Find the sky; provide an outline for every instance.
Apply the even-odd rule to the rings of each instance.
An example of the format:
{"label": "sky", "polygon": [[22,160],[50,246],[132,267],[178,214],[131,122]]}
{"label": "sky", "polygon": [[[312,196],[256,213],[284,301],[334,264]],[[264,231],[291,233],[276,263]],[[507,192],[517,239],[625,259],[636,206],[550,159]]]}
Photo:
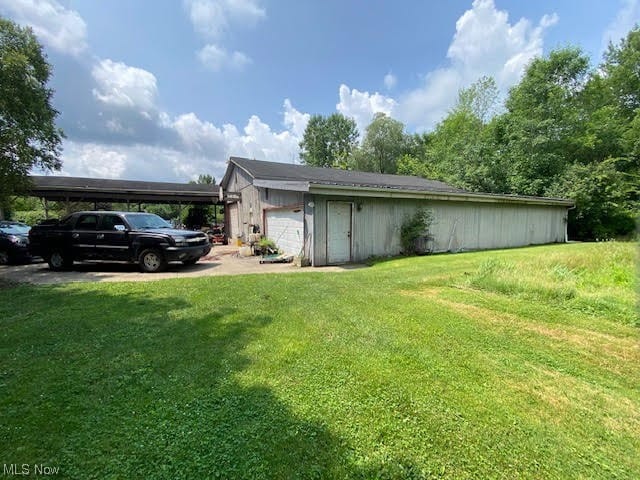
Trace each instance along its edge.
{"label": "sky", "polygon": [[54,71],[49,85],[55,90],[53,105],[60,113],[58,123],[65,133],[60,175],[157,181],[188,181],[206,172],[221,180],[230,155],[288,163],[299,163],[299,144],[310,115],[340,113],[353,118],[362,134],[376,112],[383,112],[405,123],[408,133],[431,131],[455,103],[459,91],[484,75],[494,77],[503,96],[520,79],[530,60],[557,48],[579,45],[597,67],[609,42],[618,42],[640,19],[640,0],[451,0],[447,1],[311,0],[0,0],[0,15],[32,28],[42,44]]}

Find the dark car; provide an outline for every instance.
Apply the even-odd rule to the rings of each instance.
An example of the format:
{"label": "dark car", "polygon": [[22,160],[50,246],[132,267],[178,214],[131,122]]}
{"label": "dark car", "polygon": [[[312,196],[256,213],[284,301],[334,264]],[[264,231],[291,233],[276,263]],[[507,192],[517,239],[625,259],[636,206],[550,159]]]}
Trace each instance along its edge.
{"label": "dark car", "polygon": [[93,260],[108,260],[138,263],[144,272],[157,272],[165,269],[168,262],[179,261],[186,265],[193,265],[202,257],[208,254],[211,249],[207,236],[202,232],[175,229],[159,216],[147,213],[92,211],[74,213],[54,225],[38,225],[32,228],[29,234],[29,248],[32,254],[42,256],[52,270],[59,270],[71,267],[74,261]]}
{"label": "dark car", "polygon": [[0,265],[6,265],[10,263],[16,263],[22,261],[30,261],[30,256],[28,248],[28,234],[31,228],[24,223],[7,221],[0,221]]}

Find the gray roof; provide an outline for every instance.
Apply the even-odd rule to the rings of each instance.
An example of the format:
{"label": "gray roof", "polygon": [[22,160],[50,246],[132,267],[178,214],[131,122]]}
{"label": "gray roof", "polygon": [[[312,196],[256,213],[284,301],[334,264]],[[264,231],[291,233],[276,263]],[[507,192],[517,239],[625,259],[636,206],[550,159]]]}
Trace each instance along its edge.
{"label": "gray roof", "polygon": [[159,192],[184,193],[203,193],[217,195],[220,187],[216,185],[200,184],[157,182],[93,178],[74,177],[58,176],[54,175],[48,176],[34,176],[30,177],[33,183],[36,188],[53,188],[57,187],[68,188],[83,188],[116,191]]}
{"label": "gray roof", "polygon": [[[454,187],[440,181],[425,179],[420,177],[385,174],[306,166],[302,165],[261,161],[238,157],[231,157],[229,162],[246,171],[256,180],[314,185],[324,189],[334,186],[338,188],[353,187],[354,191],[371,189],[379,191],[392,190],[411,192],[410,195],[425,194],[433,197],[507,203],[521,203],[571,206],[575,203],[569,199],[552,198],[505,194],[500,194],[472,192]],[[228,168],[220,184],[226,188],[232,168]]]}
{"label": "gray roof", "polygon": [[31,176],[32,186],[30,190],[32,195],[54,200],[120,202],[129,201],[151,203],[175,203],[180,202],[209,204],[218,202],[220,189],[218,185],[178,183],[91,178],[56,176]]}
{"label": "gray roof", "polygon": [[[307,182],[311,184],[382,188],[409,190],[437,192],[463,193],[466,191],[451,186],[439,181],[430,180],[414,176],[407,176],[356,171],[282,163],[261,161],[238,157],[231,157],[230,161],[249,173],[254,179],[269,180]],[[225,184],[226,175],[221,184]]]}

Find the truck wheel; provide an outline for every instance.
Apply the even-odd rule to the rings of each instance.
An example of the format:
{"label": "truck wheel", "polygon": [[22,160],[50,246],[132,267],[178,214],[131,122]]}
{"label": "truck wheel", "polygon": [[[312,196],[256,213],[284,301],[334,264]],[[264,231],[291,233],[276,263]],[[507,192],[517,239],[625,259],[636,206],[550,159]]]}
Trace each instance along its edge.
{"label": "truck wheel", "polygon": [[164,257],[161,252],[155,249],[147,249],[142,252],[139,257],[139,264],[143,272],[148,273],[154,273],[163,271],[166,267],[167,263]]}
{"label": "truck wheel", "polygon": [[50,270],[57,271],[68,269],[73,265],[73,259],[67,256],[58,250],[54,250],[50,255],[47,260]]}
{"label": "truck wheel", "polygon": [[199,258],[195,258],[191,259],[182,261],[183,264],[187,266],[191,265],[195,265],[198,262]]}
{"label": "truck wheel", "polygon": [[0,250],[0,265],[8,265],[9,263],[9,257],[8,252],[4,250]]}

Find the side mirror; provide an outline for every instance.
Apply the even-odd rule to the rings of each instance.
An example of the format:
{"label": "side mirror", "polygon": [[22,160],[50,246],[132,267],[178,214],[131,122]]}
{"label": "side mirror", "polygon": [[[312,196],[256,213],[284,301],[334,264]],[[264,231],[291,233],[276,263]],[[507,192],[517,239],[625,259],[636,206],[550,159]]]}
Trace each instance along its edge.
{"label": "side mirror", "polygon": [[126,229],[125,225],[117,224],[113,226],[116,231],[126,231]]}

